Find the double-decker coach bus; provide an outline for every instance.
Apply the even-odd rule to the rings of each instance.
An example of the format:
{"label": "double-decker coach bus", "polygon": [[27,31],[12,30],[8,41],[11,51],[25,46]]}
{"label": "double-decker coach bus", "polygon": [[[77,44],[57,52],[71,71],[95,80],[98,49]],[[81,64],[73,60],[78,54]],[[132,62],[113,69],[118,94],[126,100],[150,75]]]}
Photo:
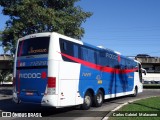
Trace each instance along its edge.
{"label": "double-decker coach bus", "polygon": [[98,47],[90,45],[78,40],[73,39],[69,37],[54,32],[50,33],[40,33],[29,35],[19,39],[18,42],[15,57],[14,71],[13,96],[13,100],[17,103],[23,102],[32,103],[36,103],[40,104],[44,106],[52,106],[57,108],[70,106],[79,105],[84,109],[89,109],[92,105],[98,107],[102,105],[104,99],[107,99],[127,95],[131,95],[135,96],[143,90],[142,82],[142,78],[141,65],[138,61],[133,60],[119,54],[111,50]]}

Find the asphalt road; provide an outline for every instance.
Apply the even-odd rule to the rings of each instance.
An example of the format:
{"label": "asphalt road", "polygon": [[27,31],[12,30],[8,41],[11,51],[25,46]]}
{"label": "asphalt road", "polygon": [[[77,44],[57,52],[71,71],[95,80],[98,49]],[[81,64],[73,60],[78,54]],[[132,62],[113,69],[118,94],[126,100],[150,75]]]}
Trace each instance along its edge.
{"label": "asphalt road", "polygon": [[[12,92],[11,88],[1,87],[0,90],[0,111],[6,112],[19,113],[40,113],[42,116],[42,118],[29,118],[30,119],[47,120],[55,120],[53,119],[64,120],[100,120],[105,116],[112,110],[121,104],[122,104],[131,100],[144,98],[154,96],[160,96],[160,89],[144,89],[143,93],[138,94],[138,96],[136,97],[131,97],[129,96],[106,100],[105,101],[102,106],[102,107],[97,108],[93,107],[89,110],[85,111],[80,109],[77,105],[77,107],[70,107],[57,109],[50,107],[42,107],[38,105],[32,104],[15,104],[12,100]],[[24,120],[28,119],[28,118],[22,117],[24,118],[16,117],[8,118],[4,118],[0,117],[0,120]]]}

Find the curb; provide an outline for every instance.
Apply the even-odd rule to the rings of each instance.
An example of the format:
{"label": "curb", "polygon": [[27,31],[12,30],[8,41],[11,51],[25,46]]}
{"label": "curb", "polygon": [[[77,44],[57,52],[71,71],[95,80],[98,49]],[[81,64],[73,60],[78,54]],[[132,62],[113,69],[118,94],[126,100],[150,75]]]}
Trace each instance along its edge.
{"label": "curb", "polygon": [[111,114],[119,109],[124,106],[130,103],[140,100],[149,98],[154,97],[158,97],[156,96],[151,96],[149,97],[141,98],[129,101],[120,105],[108,113],[102,120],[108,120]]}

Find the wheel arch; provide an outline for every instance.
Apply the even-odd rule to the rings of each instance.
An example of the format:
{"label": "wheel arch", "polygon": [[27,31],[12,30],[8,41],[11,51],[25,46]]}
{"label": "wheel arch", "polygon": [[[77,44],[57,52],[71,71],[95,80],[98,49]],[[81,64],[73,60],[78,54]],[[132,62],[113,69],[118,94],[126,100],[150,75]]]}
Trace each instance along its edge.
{"label": "wheel arch", "polygon": [[[98,90],[102,91],[103,95],[104,95],[103,98],[104,100],[105,92],[104,88],[100,87]],[[98,92],[98,91],[97,90],[97,92]]]}
{"label": "wheel arch", "polygon": [[137,90],[137,94],[138,92],[138,86],[137,85],[133,88]]}
{"label": "wheel arch", "polygon": [[85,92],[84,95],[84,97],[86,93],[89,92],[92,96],[93,98],[95,94],[95,93],[93,89],[92,88],[88,88]]}

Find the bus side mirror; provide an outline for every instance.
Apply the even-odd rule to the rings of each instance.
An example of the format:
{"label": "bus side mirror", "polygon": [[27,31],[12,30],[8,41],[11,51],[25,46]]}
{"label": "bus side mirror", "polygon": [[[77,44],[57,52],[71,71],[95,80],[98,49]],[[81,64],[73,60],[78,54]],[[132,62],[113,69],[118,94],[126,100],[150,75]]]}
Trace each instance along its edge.
{"label": "bus side mirror", "polygon": [[142,74],[143,72],[145,76],[147,73],[147,71],[143,68],[141,68],[142,72]]}

